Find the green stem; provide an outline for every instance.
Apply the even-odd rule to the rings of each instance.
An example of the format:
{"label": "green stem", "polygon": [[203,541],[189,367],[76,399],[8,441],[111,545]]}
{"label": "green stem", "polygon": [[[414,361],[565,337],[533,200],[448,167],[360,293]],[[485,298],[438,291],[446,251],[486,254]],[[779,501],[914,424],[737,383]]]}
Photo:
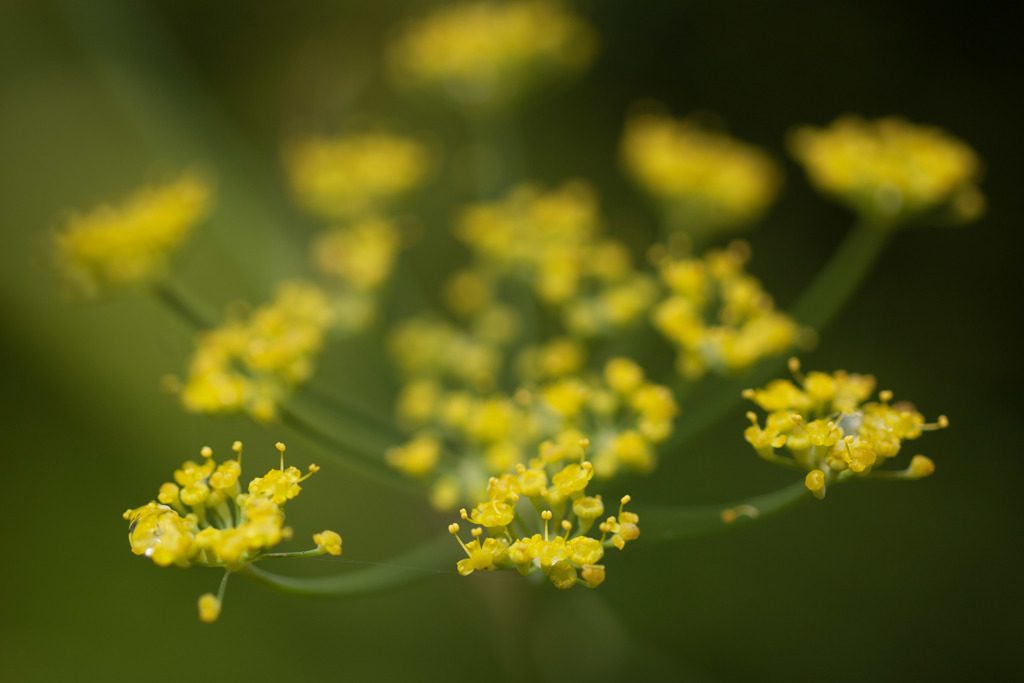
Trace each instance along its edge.
{"label": "green stem", "polygon": [[790,313],[799,322],[812,328],[819,333],[828,325],[869,273],[892,235],[893,229],[862,220],[853,227],[846,238],[791,309]]}
{"label": "green stem", "polygon": [[436,574],[453,572],[455,552],[450,534],[446,533],[386,563],[355,571],[328,577],[302,578],[282,576],[259,569],[251,564],[241,569],[239,573],[260,584],[291,595],[316,598],[337,598],[361,596],[410,584]]}
{"label": "green stem", "polygon": [[[832,320],[870,271],[890,238],[891,230],[868,222],[859,222],[851,231],[791,309],[790,313],[796,320],[820,333]],[[683,416],[673,436],[663,447],[662,452],[674,452],[692,438],[714,424],[741,403],[743,389],[760,386],[777,374],[784,364],[784,358],[772,358],[761,362],[753,371],[741,377],[721,381],[717,387],[685,407]]]}
{"label": "green stem", "polygon": [[319,548],[316,548],[304,551],[269,553],[264,554],[259,557],[258,560],[271,559],[288,559],[293,558],[316,557],[324,555],[326,551]]}
{"label": "green stem", "polygon": [[783,511],[812,498],[803,480],[787,487],[771,493],[756,496],[727,505],[689,506],[642,508],[637,510],[643,539],[647,541],[671,541],[684,539],[742,525]]}
{"label": "green stem", "polygon": [[198,330],[206,330],[216,325],[216,318],[211,311],[194,296],[189,293],[178,283],[172,279],[166,278],[153,283],[151,290],[159,301],[181,317],[183,321]]}
{"label": "green stem", "polygon": [[219,585],[217,596],[218,602],[223,605],[224,597],[226,592],[226,588],[229,578],[232,573],[230,570],[225,570],[224,575]]}
{"label": "green stem", "polygon": [[403,438],[396,430],[394,421],[368,403],[333,390],[313,377],[307,383],[301,396],[295,396],[300,400],[307,397],[320,406],[329,409],[332,415],[340,414],[357,423],[368,426],[374,432],[393,440]]}
{"label": "green stem", "polygon": [[377,453],[366,450],[362,444],[355,444],[332,433],[311,422],[285,405],[280,405],[281,422],[306,439],[308,443],[325,455],[341,463],[350,469],[378,482],[422,497],[426,495],[425,489],[387,467]]}

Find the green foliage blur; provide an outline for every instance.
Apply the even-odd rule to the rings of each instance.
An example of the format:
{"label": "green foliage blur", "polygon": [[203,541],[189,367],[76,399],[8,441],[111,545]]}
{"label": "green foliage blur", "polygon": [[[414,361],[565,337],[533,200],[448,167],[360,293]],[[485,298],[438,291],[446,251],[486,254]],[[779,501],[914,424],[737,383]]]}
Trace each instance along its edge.
{"label": "green foliage blur", "polygon": [[[616,147],[627,110],[636,100],[658,99],[678,115],[707,110],[723,118],[732,133],[785,157],[783,138],[790,125],[827,123],[842,113],[893,114],[941,126],[972,145],[986,162],[989,215],[963,229],[908,230],[898,235],[868,281],[804,361],[805,369],[867,371],[927,415],[949,414],[952,427],[915,444],[938,464],[935,476],[914,484],[858,483],[776,518],[727,534],[671,545],[634,544],[619,557],[600,590],[559,592],[531,585],[509,572],[460,578],[453,570],[392,593],[327,603],[286,597],[234,578],[219,623],[205,626],[196,619],[195,598],[215,587],[220,572],[157,567],[129,553],[122,510],[144,504],[177,466],[208,443],[224,453],[235,438],[245,441],[248,461],[271,465],[284,432],[239,419],[186,416],[158,382],[167,373],[180,373],[192,345],[190,330],[140,292],[80,305],[65,301],[52,268],[49,240],[62,212],[109,200],[198,160],[218,173],[216,230],[201,228],[178,263],[184,275],[221,307],[235,298],[264,299],[274,278],[295,273],[308,230],[286,199],[279,146],[292,131],[337,126],[355,118],[383,119],[444,140],[456,164],[463,125],[445,109],[396,93],[386,78],[381,47],[397,25],[433,5],[425,2],[10,0],[0,6],[0,379],[6,462],[0,520],[0,680],[83,680],[451,680],[461,677],[532,680],[830,681],[1005,680],[1024,678],[1021,489],[1024,471],[1015,432],[1021,417],[1020,264],[1021,61],[1009,20],[980,6],[952,11],[916,2],[624,2],[592,0],[577,7],[601,32],[601,56],[581,81],[526,103],[521,113],[522,155],[535,178],[550,185],[577,176],[594,182],[613,234],[641,245],[654,235],[653,219],[616,164]],[[295,572],[328,573],[382,560],[442,531],[450,518],[324,461],[287,518],[299,537],[328,526],[345,537],[343,558],[306,562]],[[813,192],[788,160],[783,198],[749,239],[755,256],[750,266],[783,307],[792,302],[845,233],[853,218]],[[742,409],[675,456],[665,457],[652,479],[626,481],[637,501],[713,503],[773,490],[796,479],[758,460],[742,437]],[[449,252],[420,254],[421,264],[451,265]]]}

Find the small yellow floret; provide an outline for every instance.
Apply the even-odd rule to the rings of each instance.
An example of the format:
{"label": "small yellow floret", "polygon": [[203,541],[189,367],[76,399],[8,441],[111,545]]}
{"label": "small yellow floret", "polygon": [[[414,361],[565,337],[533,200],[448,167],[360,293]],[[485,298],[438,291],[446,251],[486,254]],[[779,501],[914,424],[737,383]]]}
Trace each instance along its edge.
{"label": "small yellow floret", "polygon": [[335,531],[326,530],[313,536],[313,540],[319,549],[329,554],[336,556],[341,555],[342,539]]}
{"label": "small yellow floret", "polygon": [[198,608],[200,620],[205,623],[211,623],[216,621],[219,617],[221,610],[221,601],[212,592],[201,595],[198,601]]}

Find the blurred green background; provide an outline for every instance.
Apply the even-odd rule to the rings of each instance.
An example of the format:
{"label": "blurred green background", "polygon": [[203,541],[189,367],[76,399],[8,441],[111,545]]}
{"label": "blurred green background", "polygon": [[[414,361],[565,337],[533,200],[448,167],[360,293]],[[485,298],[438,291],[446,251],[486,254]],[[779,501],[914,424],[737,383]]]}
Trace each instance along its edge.
{"label": "blurred green background", "polygon": [[[199,624],[194,601],[219,581],[218,571],[160,569],[129,553],[121,511],[147,502],[175,467],[207,443],[223,454],[235,437],[246,441],[248,462],[272,463],[272,442],[291,438],[283,429],[185,415],[158,387],[161,375],[180,371],[192,345],[188,329],[142,294],[130,293],[80,307],[65,302],[51,270],[48,239],[62,212],[121,197],[134,187],[198,160],[217,171],[218,212],[179,259],[181,276],[221,307],[235,298],[264,299],[274,278],[298,273],[308,227],[287,203],[279,169],[280,142],[294,129],[329,129],[357,117],[377,117],[458,145],[465,132],[449,111],[395,94],[384,73],[380,47],[399,22],[430,5],[420,2],[73,1],[8,0],[0,6],[0,365],[7,472],[0,518],[0,678],[5,681],[343,678],[349,680],[488,678],[554,680],[1007,680],[1024,678],[1021,483],[1020,247],[1021,66],[1014,27],[982,4],[955,10],[915,2],[587,2],[578,6],[602,34],[601,56],[580,82],[529,103],[520,114],[524,156],[534,178],[550,183],[581,176],[598,186],[612,233],[647,238],[652,221],[614,163],[624,114],[637,99],[658,98],[678,116],[701,109],[719,114],[735,135],[784,155],[782,140],[791,124],[823,124],[843,113],[894,114],[941,126],[975,146],[986,163],[989,212],[979,223],[962,229],[908,231],[898,235],[867,283],[805,361],[805,367],[870,372],[929,417],[946,412],[953,427],[913,444],[938,464],[936,475],[917,484],[840,486],[825,500],[736,532],[674,545],[636,544],[608,561],[608,581],[598,592],[533,590],[511,573],[470,577],[424,572],[426,582],[388,594],[327,603],[288,598],[235,578],[218,624]],[[299,538],[327,526],[343,534],[346,560],[379,561],[441,531],[448,519],[331,463],[288,510]],[[636,500],[652,503],[725,501],[782,487],[794,477],[760,462],[743,441],[741,409],[646,479],[627,483]],[[851,217],[813,194],[788,161],[784,197],[750,239],[755,255],[751,267],[783,306],[791,302],[840,240]],[[323,559],[294,571],[348,571],[360,566]],[[374,378],[343,367],[336,372],[367,392]]]}

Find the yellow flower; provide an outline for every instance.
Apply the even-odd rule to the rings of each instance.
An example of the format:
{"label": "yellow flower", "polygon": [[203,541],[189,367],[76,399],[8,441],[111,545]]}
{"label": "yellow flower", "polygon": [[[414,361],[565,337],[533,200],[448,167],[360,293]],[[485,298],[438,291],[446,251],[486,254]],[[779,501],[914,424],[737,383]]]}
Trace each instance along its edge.
{"label": "yellow flower", "polygon": [[516,0],[508,2],[464,2],[441,8],[409,26],[390,46],[390,63],[397,78],[412,85],[436,89],[461,104],[472,106],[497,106],[516,100],[532,88],[534,84],[553,77],[580,71],[592,60],[596,41],[593,31],[580,19],[566,10],[560,3],[543,0]]}
{"label": "yellow flower", "polygon": [[292,387],[306,380],[312,372],[315,359],[324,344],[327,329],[333,321],[334,315],[325,293],[315,286],[296,282],[282,285],[271,303],[254,310],[248,319],[229,322],[202,335],[189,365],[188,376],[181,392],[181,402],[189,412],[219,413],[245,410],[263,422],[275,417],[278,400]]}
{"label": "yellow flower", "polygon": [[768,412],[765,428],[761,428],[754,413],[747,413],[751,424],[743,435],[761,457],[768,461],[808,470],[804,483],[817,498],[824,498],[828,484],[854,477],[915,479],[932,474],[935,464],[923,456],[916,456],[905,470],[878,470],[887,460],[898,455],[904,441],[917,438],[924,432],[946,427],[949,421],[943,415],[933,424],[926,423],[923,416],[906,403],[891,405],[892,391],[881,391],[878,402],[868,402],[875,385],[874,377],[838,371],[830,375],[818,372],[801,375],[798,361],[791,359],[790,367],[796,381],[774,380],[761,390],[748,389],[742,394]]}
{"label": "yellow flower", "polygon": [[823,130],[806,127],[795,130],[790,139],[791,154],[804,165],[812,184],[873,221],[889,224],[937,209],[946,209],[953,217],[963,221],[973,220],[984,210],[984,199],[976,185],[980,176],[980,160],[970,147],[938,128],[916,125],[894,116],[870,121],[854,116],[844,116]]}
{"label": "yellow flower", "polygon": [[383,132],[371,132],[333,137],[312,136],[295,141],[285,151],[285,163],[289,181],[299,204],[308,210],[330,219],[354,216],[386,207],[423,182],[431,169],[431,156],[427,147],[416,140]]}
{"label": "yellow flower", "polygon": [[524,184],[511,191],[504,199],[469,206],[460,215],[455,234],[471,248],[486,267],[498,273],[511,275],[529,283],[543,301],[553,304],[563,304],[574,296],[586,268],[587,249],[598,229],[597,199],[588,184],[577,181],[565,183],[560,189],[544,193],[534,186]]}
{"label": "yellow flower", "polygon": [[621,145],[621,155],[626,169],[642,189],[654,197],[672,214],[672,224],[694,233],[703,233],[745,226],[760,217],[775,199],[781,176],[778,166],[762,151],[723,134],[705,129],[695,121],[675,119],[661,114],[646,113],[633,116],[628,120]]}
{"label": "yellow flower", "polygon": [[661,279],[668,289],[668,295],[653,309],[652,318],[655,327],[679,349],[678,368],[683,375],[696,380],[709,371],[721,374],[740,373],[750,368],[760,359],[786,351],[809,336],[787,315],[775,310],[773,301],[758,281],[743,270],[750,254],[746,243],[734,242],[726,249],[709,251],[701,258],[663,258],[659,264]]}
{"label": "yellow flower", "polygon": [[341,554],[342,539],[335,531],[326,530],[313,536],[313,539],[318,548],[329,554],[336,556]]}
{"label": "yellow flower", "polygon": [[422,477],[433,471],[438,461],[441,451],[441,442],[431,434],[420,434],[405,445],[389,449],[385,455],[388,465],[403,472],[411,477]]}
{"label": "yellow flower", "polygon": [[[308,475],[300,477],[297,468],[284,468],[284,443],[276,445],[282,457],[281,467],[251,481],[245,494],[238,493],[237,479],[240,474],[241,442],[235,442],[232,448],[238,456],[217,466],[208,447],[202,449],[203,465],[188,460],[175,474],[176,484],[166,484],[161,488],[160,499],[171,501],[171,506],[152,501],[139,508],[127,510],[122,517],[129,521],[129,541],[133,553],[151,558],[157,566],[206,567],[222,567],[233,573],[259,559],[272,547],[291,537],[291,529],[284,525],[284,504],[300,492],[298,483],[319,469],[311,464]],[[301,552],[295,555],[341,554],[341,537],[332,530],[313,535],[317,550]],[[221,597],[206,593],[199,601],[200,618],[207,623],[216,620],[221,609]],[[181,492],[202,487],[206,495],[178,496],[179,483]]]}
{"label": "yellow flower", "polygon": [[55,238],[58,264],[69,284],[80,294],[91,297],[103,289],[140,283],[158,277],[163,271],[168,254],[182,242],[208,211],[212,189],[209,183],[193,173],[185,173],[176,181],[163,185],[141,189],[129,197],[119,206],[100,206],[85,214],[73,214],[64,221]]}
{"label": "yellow flower", "polygon": [[198,601],[198,608],[200,620],[206,623],[211,623],[216,621],[219,617],[221,610],[221,601],[217,596],[211,593],[201,595]]}
{"label": "yellow flower", "polygon": [[377,217],[365,217],[345,227],[333,229],[320,235],[313,244],[313,261],[320,271],[359,291],[370,291],[378,289],[386,282],[392,271],[400,246],[400,235],[397,229],[390,221]]}
{"label": "yellow flower", "polygon": [[[517,474],[491,478],[488,486],[489,500],[478,504],[471,515],[463,508],[461,518],[476,525],[471,531],[474,540],[467,544],[459,536],[459,524],[449,524],[449,532],[454,535],[468,556],[457,564],[460,575],[466,575],[478,570],[515,569],[525,575],[541,571],[556,588],[564,590],[578,584],[594,588],[605,580],[604,567],[598,564],[608,547],[623,548],[626,542],[639,537],[638,516],[621,509],[631,498],[623,496],[618,517],[612,516],[600,524],[601,539],[585,535],[604,510],[600,497],[585,496],[585,490],[593,474],[591,462],[584,461],[559,467],[560,458],[546,457],[542,446],[540,457],[532,460],[529,467],[521,463],[516,466]],[[516,508],[524,498],[541,508],[542,529],[532,529],[536,513],[520,516]],[[485,526],[489,537],[480,542],[484,531]],[[557,529],[550,528],[557,518]],[[557,447],[551,443],[548,450]]]}

